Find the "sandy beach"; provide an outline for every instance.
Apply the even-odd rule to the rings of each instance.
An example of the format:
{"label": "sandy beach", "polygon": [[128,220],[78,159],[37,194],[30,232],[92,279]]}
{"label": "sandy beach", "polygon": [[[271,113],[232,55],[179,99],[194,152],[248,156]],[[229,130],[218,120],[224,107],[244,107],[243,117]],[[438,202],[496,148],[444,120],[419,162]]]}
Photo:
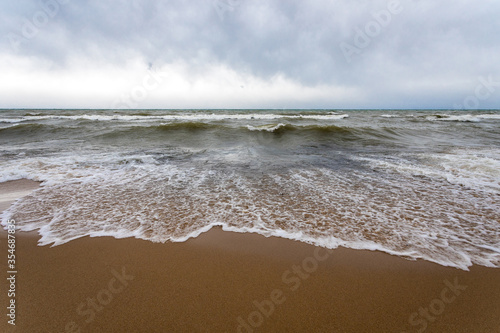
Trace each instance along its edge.
{"label": "sandy beach", "polygon": [[[84,237],[56,247],[37,246],[38,233],[16,232],[16,309],[15,326],[9,325],[7,314],[9,284],[3,279],[0,300],[4,313],[0,326],[0,332],[469,332],[500,332],[500,270],[476,266],[467,271],[442,266],[421,260],[413,261],[375,251],[363,251],[340,248],[330,251],[295,241],[252,234],[231,233],[215,228],[183,243],[153,243],[145,240]],[[21,180],[0,184],[1,209],[6,209],[16,198],[26,194],[38,186],[36,182]],[[7,250],[6,233],[2,232],[0,249],[3,257],[1,264],[2,271],[7,275]]]}
{"label": "sandy beach", "polygon": [[161,333],[168,332],[259,333],[500,333],[500,6],[500,2],[411,0],[359,1],[214,0],[206,1],[100,1],[28,0],[0,2],[2,41],[0,53],[0,304],[0,333]]}

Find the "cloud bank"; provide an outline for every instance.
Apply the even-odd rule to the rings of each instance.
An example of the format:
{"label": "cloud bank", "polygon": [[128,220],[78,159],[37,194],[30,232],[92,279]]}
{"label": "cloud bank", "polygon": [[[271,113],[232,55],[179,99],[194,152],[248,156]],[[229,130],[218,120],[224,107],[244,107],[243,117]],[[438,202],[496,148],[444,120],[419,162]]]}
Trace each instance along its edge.
{"label": "cloud bank", "polygon": [[20,2],[1,2],[0,10],[0,107],[55,108],[348,108],[500,108],[500,18],[500,1],[486,0],[479,3],[471,0],[387,0],[316,1],[280,0],[214,0],[190,2],[183,1],[119,0],[78,2],[73,0],[28,0]]}

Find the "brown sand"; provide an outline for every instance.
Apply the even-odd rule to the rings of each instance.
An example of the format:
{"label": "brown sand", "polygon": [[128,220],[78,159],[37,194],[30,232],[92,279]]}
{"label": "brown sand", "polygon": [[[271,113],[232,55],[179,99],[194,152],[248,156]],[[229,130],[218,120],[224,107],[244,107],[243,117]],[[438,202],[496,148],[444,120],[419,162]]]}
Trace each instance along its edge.
{"label": "brown sand", "polygon": [[[379,252],[336,249],[329,254],[323,249],[298,242],[277,238],[266,238],[260,235],[229,233],[216,228],[184,243],[157,244],[135,239],[91,238],[85,237],[57,247],[36,247],[37,238],[30,233],[17,233],[16,327],[8,326],[6,282],[2,282],[0,303],[5,313],[0,323],[0,332],[79,332],[139,332],[238,332],[257,332],[417,332],[425,327],[425,332],[500,332],[500,270],[474,266],[468,272],[423,261],[411,261]],[[6,272],[7,246],[3,232],[0,247],[2,271]],[[414,318],[416,326],[409,325],[409,317],[419,311]]]}

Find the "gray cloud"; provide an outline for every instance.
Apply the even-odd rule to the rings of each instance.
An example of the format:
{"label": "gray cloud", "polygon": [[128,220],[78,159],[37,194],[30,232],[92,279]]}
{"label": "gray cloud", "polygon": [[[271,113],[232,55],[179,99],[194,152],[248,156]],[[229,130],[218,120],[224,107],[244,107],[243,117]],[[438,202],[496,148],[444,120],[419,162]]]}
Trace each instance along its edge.
{"label": "gray cloud", "polygon": [[[387,10],[389,1],[374,0],[332,1],[267,0],[163,1],[144,0],[102,1],[93,0],[84,2],[47,0],[19,2],[4,2],[0,4],[0,34],[4,36],[0,45],[2,54],[34,58],[49,62],[54,69],[63,70],[70,67],[75,58],[84,59],[91,63],[109,63],[119,66],[132,58],[140,58],[157,67],[181,61],[187,65],[193,75],[201,75],[213,66],[224,65],[236,72],[266,80],[281,75],[305,87],[325,85],[356,88],[362,95],[342,105],[352,107],[451,107],[454,102],[473,92],[479,76],[491,75],[500,82],[500,65],[497,59],[500,49],[500,2],[491,0],[479,2],[467,1],[400,0],[401,12],[392,15],[385,27],[379,23],[379,30],[371,30],[373,37],[367,36],[366,28],[374,27],[374,14]],[[482,104],[483,107],[500,107],[500,86],[493,96]],[[341,48],[342,43],[352,46],[357,50],[347,60]],[[360,48],[360,30],[369,44]],[[313,107],[319,103],[312,100],[303,104]],[[333,105],[335,100],[320,102]],[[47,14],[47,22],[39,12]]]}

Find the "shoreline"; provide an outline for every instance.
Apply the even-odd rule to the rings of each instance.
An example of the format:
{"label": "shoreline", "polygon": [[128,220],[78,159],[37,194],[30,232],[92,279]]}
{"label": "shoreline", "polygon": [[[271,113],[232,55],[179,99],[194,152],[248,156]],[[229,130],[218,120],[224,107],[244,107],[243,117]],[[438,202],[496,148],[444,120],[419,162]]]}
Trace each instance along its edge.
{"label": "shoreline", "polygon": [[41,182],[25,179],[21,179],[17,180],[13,180],[4,182],[0,182],[0,214],[11,206],[10,205],[20,198],[29,194],[33,191],[40,187]]}
{"label": "shoreline", "polygon": [[[8,325],[5,313],[0,326],[1,332],[29,332],[33,331],[68,332],[154,331],[235,332],[413,332],[500,332],[500,269],[474,266],[465,271],[421,260],[413,261],[381,252],[340,248],[330,251],[307,244],[282,238],[228,232],[215,228],[183,243],[154,243],[133,238],[117,239],[110,237],[83,237],[55,247],[37,246],[39,235],[34,232],[16,232],[17,275],[16,326]],[[6,271],[7,250],[6,233],[1,233],[2,270]],[[7,294],[2,293],[0,300],[3,307],[8,301]]]}

